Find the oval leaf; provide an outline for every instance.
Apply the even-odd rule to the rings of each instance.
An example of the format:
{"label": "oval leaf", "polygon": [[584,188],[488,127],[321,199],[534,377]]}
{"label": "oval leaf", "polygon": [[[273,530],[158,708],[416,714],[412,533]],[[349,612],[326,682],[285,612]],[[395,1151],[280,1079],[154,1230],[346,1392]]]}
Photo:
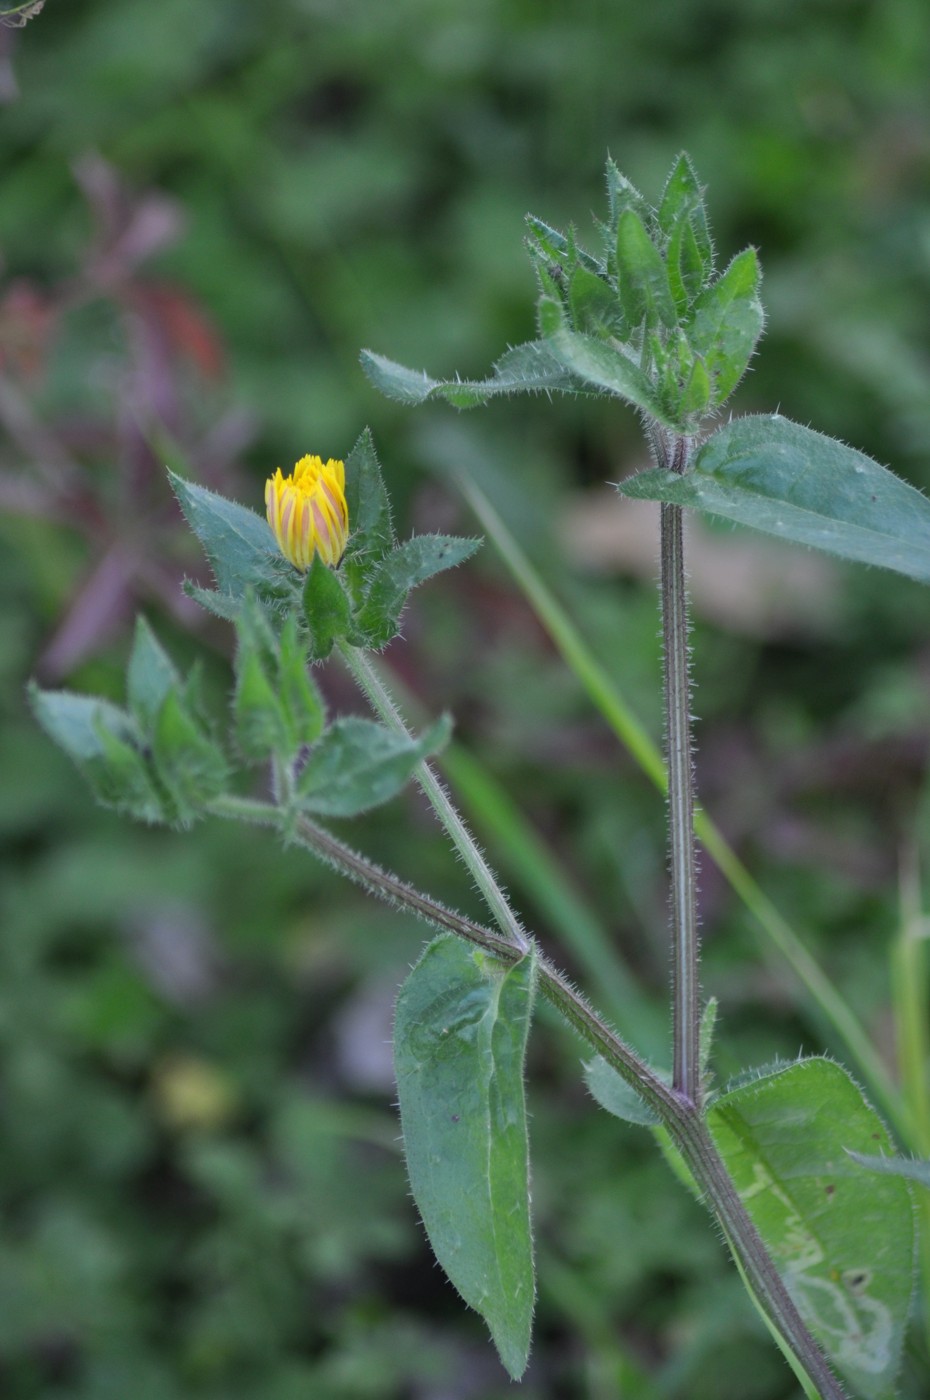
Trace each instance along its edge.
{"label": "oval leaf", "polygon": [[318,814],[335,817],[354,816],[389,801],[403,788],[420,762],[440,750],[448,740],[451,727],[448,718],[442,717],[418,738],[391,730],[376,722],[348,716],[334,722],[315,746],[297,781],[296,802],[300,808]]}
{"label": "oval leaf", "polygon": [[683,476],[660,470],[647,471],[625,481],[619,488],[625,495],[693,507],[785,539],[819,548],[847,559],[888,568],[923,582],[930,582],[930,500],[863,453],[779,416],[760,416],[737,418],[717,431],[697,453],[692,470]]}
{"label": "oval leaf", "polygon": [[708,1123],[722,1157],[806,1324],[861,1400],[890,1400],[900,1362],[913,1278],[914,1223],[908,1184],[897,1177],[870,1178],[850,1159],[849,1152],[890,1151],[889,1137],[881,1122],[844,1070],[832,1060],[810,1059],[764,1075],[720,1097],[709,1110]]}
{"label": "oval leaf", "polygon": [[532,953],[506,971],[478,950],[443,937],[431,943],[402,988],[397,1005],[394,1034],[395,1063],[404,1143],[412,1190],[437,1259],[466,1302],[485,1318],[505,1368],[515,1380],[522,1375],[528,1358],[534,1300],[534,1277],[528,1183],[528,1141],[523,1076],[534,989],[535,961]]}
{"label": "oval leaf", "polygon": [[661,1120],[647,1102],[599,1055],[584,1065],[584,1076],[587,1087],[598,1104],[608,1112],[625,1122],[650,1127],[657,1126]]}

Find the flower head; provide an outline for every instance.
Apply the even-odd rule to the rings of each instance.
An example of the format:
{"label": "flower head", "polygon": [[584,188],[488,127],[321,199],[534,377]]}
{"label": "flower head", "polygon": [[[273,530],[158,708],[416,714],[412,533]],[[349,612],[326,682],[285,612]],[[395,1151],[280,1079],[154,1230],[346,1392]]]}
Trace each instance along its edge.
{"label": "flower head", "polygon": [[348,536],[348,510],[345,495],[345,474],[343,461],[330,459],[324,464],[319,456],[308,455],[299,460],[290,475],[284,478],[280,468],[266,481],[265,494],[268,521],[284,556],[299,569],[307,570],[316,552],[329,567],[338,564],[345,549]]}

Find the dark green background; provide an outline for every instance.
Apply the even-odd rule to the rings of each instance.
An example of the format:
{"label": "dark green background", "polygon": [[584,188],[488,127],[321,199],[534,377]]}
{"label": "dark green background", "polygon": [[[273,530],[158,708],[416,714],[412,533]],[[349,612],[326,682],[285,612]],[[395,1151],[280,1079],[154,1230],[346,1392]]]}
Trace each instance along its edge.
{"label": "dark green background", "polygon": [[[118,693],[132,607],[140,601],[179,662],[203,648],[218,705],[228,686],[225,631],[169,610],[198,556],[173,518],[161,470],[168,459],[259,508],[264,476],[307,452],[344,457],[365,423],[374,431],[403,529],[475,530],[440,469],[465,462],[477,475],[652,731],[660,732],[655,600],[649,565],[613,548],[606,563],[578,509],[602,516],[603,484],[644,464],[634,415],[602,404],[513,401],[473,415],[402,409],[377,398],[356,366],[362,345],[437,374],[482,374],[504,347],[532,335],[533,282],[520,242],[526,210],[589,236],[606,152],[652,198],[682,146],[704,177],[721,256],[753,242],[763,265],[769,329],[736,408],[773,409],[841,437],[930,488],[930,18],[924,0],[630,4],[598,0],[391,0],[51,0],[23,32],[2,31],[0,142],[0,586],[0,772],[0,1114],[0,1390],[12,1399],[479,1400],[513,1394],[476,1318],[466,1314],[431,1262],[405,1187],[386,1051],[393,994],[424,935],[266,837],[208,826],[188,836],[130,829],[102,812],[24,712],[25,677]],[[916,830],[925,845],[929,599],[915,583],[834,564],[812,577],[804,552],[742,554],[723,592],[742,599],[759,559],[777,603],[747,605],[739,621],[706,591],[741,535],[719,531],[695,555],[698,774],[707,805],[890,1052],[886,957],[897,919],[896,872]],[[584,1096],[575,1044],[541,1025],[531,1046],[535,1210],[541,1270],[538,1334],[522,1396],[786,1400],[796,1393],[701,1216],[636,1129],[622,1130]],[[662,806],[585,701],[486,547],[478,561],[422,591],[390,659],[430,711],[453,710],[460,735],[504,783],[571,874],[656,1007],[665,995]],[[782,1053],[831,1048],[782,969],[764,966],[749,918],[708,868],[704,876],[705,987],[723,999],[717,1074]],[[351,829],[360,846],[442,898],[475,911],[465,878],[413,796]],[[86,587],[100,556],[121,543],[132,563],[124,590]],[[127,239],[175,222],[175,235],[134,263]],[[549,948],[556,944],[530,888],[512,891]],[[322,679],[334,709],[359,707],[335,666]],[[915,1342],[903,1393],[924,1393],[928,1359]],[[85,197],[114,176],[123,192]]]}

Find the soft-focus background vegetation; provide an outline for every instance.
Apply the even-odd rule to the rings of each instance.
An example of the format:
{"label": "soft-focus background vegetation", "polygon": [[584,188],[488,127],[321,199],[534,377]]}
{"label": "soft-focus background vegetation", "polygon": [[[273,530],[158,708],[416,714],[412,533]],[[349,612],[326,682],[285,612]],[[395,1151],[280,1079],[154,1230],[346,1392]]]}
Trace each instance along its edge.
{"label": "soft-focus background vegetation", "polygon": [[[770,328],[738,409],[774,408],[853,443],[930,488],[930,19],[925,0],[679,0],[648,6],[593,0],[196,0],[53,0],[23,31],[0,30],[0,551],[1,810],[0,1387],[8,1400],[480,1400],[513,1394],[482,1331],[433,1266],[406,1191],[394,1114],[388,1041],[393,994],[424,934],[265,837],[209,825],[187,836],[128,828],[101,811],[24,711],[24,680],[114,690],[138,605],[181,661],[206,648],[213,691],[223,700],[229,635],[184,602],[178,581],[202,567],[165,490],[165,462],[259,507],[264,475],[308,451],[344,456],[366,422],[374,429],[403,528],[475,529],[442,469],[473,469],[654,734],[659,712],[652,523],[604,486],[643,463],[635,417],[621,409],[529,399],[474,414],[403,410],[376,397],[356,366],[361,345],[437,372],[476,373],[531,331],[532,279],[520,245],[525,211],[589,232],[606,151],[651,196],[683,145],[708,183],[718,245],[726,257],[751,240],[761,251]],[[928,595],[915,584],[706,528],[692,536],[700,784],[708,806],[890,1054],[886,955],[898,921],[897,872],[915,831],[926,846]],[[544,1024],[532,1043],[534,1194],[541,1270],[538,1337],[523,1396],[783,1400],[796,1394],[704,1221],[647,1140],[598,1112],[580,1087],[578,1046]],[[567,673],[488,547],[478,561],[419,594],[390,660],[428,710],[452,709],[461,739],[515,798],[657,1012],[665,999],[662,807]],[[838,1050],[711,867],[703,879],[706,986],[724,1001],[717,1074],[800,1050]],[[445,899],[475,909],[466,881],[413,796],[353,829],[364,849]],[[550,948],[555,924],[532,883],[505,866],[514,894]],[[334,708],[358,704],[335,665],[323,678]],[[919,1396],[927,1358],[911,1356],[905,1394]]]}

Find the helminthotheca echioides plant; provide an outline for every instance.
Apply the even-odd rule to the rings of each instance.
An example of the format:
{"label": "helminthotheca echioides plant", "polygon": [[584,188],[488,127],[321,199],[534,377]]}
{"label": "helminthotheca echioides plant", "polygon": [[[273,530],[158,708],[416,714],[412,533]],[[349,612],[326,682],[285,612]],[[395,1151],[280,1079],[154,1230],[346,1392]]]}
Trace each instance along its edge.
{"label": "helminthotheca echioides plant", "polygon": [[[478,541],[431,535],[397,541],[379,463],[367,432],[344,461],[308,456],[266,483],[266,516],[174,476],[176,497],[214,568],[215,588],[188,591],[236,629],[235,680],[225,719],[207,713],[195,675],[181,676],[143,618],[137,624],[123,707],[89,696],[32,689],[36,717],[82,768],[100,801],[141,821],[184,827],[215,816],[273,829],[388,903],[419,917],[436,935],[402,986],[395,1014],[395,1060],[405,1151],[413,1192],[436,1257],[464,1299],[484,1317],[506,1370],[519,1379],[528,1361],[535,1290],[523,1063],[536,1001],[545,997],[586,1043],[586,1083],[603,1109],[654,1134],[676,1171],[713,1215],[747,1289],[808,1396],[892,1396],[912,1295],[915,1218],[911,1192],[926,1194],[928,1147],[856,1019],[804,948],[796,944],[721,837],[695,806],[682,514],[691,509],[930,582],[930,506],[921,494],[865,455],[775,413],[724,419],[720,412],[747,369],[763,327],[759,266],[751,248],[718,267],[700,182],[683,154],[653,206],[608,162],[606,211],[593,250],[530,216],[527,245],[538,283],[537,339],[505,351],[486,381],[436,380],[365,351],[362,365],[375,387],[406,405],[441,399],[467,409],[506,393],[558,393],[607,398],[638,412],[654,466],[621,484],[624,495],[658,501],[666,747],[664,767],[640,737],[638,757],[667,791],[672,975],[670,1071],[650,1064],[539,950],[431,765],[450,734],[444,717],[416,735],[407,728],[377,655],[396,634],[410,589],[468,558]],[[885,1123],[841,1064],[820,1057],[755,1069],[717,1093],[707,1089],[715,1001],[702,1002],[696,905],[696,826],[705,846],[801,975],[891,1125]],[[389,801],[411,779],[420,786],[487,905],[486,925],[465,917],[368,860],[325,825]],[[377,718],[328,717],[311,669],[335,653],[356,680]],[[541,612],[563,639],[569,627],[477,490],[465,490]]]}

